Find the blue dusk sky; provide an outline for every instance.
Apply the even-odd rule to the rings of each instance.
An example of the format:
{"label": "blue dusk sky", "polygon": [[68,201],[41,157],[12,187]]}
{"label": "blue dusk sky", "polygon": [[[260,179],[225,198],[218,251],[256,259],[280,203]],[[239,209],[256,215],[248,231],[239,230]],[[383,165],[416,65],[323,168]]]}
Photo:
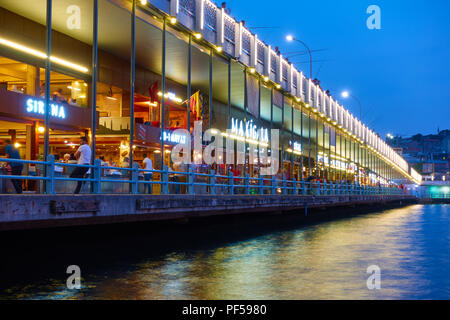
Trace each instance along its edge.
{"label": "blue dusk sky", "polygon": [[[344,90],[348,90],[361,101],[363,107],[362,120],[383,137],[388,133],[403,135],[436,133],[438,129],[450,129],[450,18],[450,1],[446,0],[315,0],[311,1],[299,0],[227,0],[227,7],[231,9],[231,15],[239,21],[244,20],[246,26],[262,40],[273,47],[278,46],[283,56],[290,56],[286,53],[306,50],[297,42],[288,43],[285,38],[288,33],[308,44],[313,54],[313,78],[319,78],[323,89],[329,89],[334,97],[359,118],[359,108],[357,102],[351,99],[343,99],[340,94]],[[366,23],[370,15],[366,11],[370,5],[377,5],[381,11],[381,30],[369,30]],[[309,57],[305,54],[290,57],[290,61],[306,75],[309,75]]]}

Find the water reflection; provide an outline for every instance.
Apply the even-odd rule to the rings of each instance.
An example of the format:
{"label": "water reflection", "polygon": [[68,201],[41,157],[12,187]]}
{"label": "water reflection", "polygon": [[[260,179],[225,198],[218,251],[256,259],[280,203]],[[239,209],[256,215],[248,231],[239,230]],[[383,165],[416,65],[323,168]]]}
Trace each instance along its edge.
{"label": "water reflection", "polygon": [[[11,287],[1,296],[6,298],[100,299],[446,299],[450,298],[450,272],[448,268],[450,261],[448,246],[450,238],[450,216],[446,205],[421,206],[417,205],[373,214],[301,227],[295,230],[273,232],[246,240],[227,243],[212,247],[176,250],[162,255],[156,255],[142,251],[140,260],[122,261],[117,265],[84,274],[83,282],[84,288],[78,292],[64,289],[64,282],[51,279],[22,286]],[[381,290],[368,290],[366,284],[367,277],[366,268],[371,265],[378,265],[381,269]]]}

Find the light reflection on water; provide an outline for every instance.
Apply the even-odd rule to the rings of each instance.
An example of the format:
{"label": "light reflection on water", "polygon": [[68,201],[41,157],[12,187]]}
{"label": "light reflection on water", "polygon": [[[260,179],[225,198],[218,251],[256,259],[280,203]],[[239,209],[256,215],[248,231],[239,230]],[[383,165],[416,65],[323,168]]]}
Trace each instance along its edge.
{"label": "light reflection on water", "polygon": [[[243,241],[232,242],[211,248],[180,250],[167,253],[161,256],[148,256],[143,252],[141,261],[128,264],[123,260],[119,269],[113,266],[109,269],[83,275],[83,289],[79,291],[67,290],[64,282],[51,279],[24,286],[13,287],[4,292],[4,297],[26,299],[330,299],[450,299],[450,255],[449,251],[450,229],[449,205],[417,205],[404,208],[301,227],[297,230],[279,231]],[[378,265],[381,269],[381,290],[368,290],[366,284],[367,277],[366,268],[371,265]]]}

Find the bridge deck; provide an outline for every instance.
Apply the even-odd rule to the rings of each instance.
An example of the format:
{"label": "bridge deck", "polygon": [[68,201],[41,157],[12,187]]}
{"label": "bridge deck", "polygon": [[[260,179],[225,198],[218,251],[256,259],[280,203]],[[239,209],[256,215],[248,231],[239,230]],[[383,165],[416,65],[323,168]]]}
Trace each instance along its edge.
{"label": "bridge deck", "polygon": [[37,195],[0,195],[0,230],[11,230],[97,224],[145,221],[154,221],[206,217],[210,216],[254,213],[293,212],[297,211],[303,213],[305,208],[324,208],[335,207],[356,206],[360,204],[366,204],[413,203],[418,201],[416,197],[404,195],[344,195],[320,196],[266,195],[166,195]]}

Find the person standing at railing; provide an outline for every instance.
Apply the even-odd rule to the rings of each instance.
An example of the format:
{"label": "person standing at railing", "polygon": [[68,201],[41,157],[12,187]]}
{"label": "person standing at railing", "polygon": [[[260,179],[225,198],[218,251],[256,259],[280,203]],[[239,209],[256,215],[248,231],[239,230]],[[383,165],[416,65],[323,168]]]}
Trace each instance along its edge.
{"label": "person standing at railing", "polygon": [[[10,140],[6,140],[5,153],[8,158],[12,159],[16,159],[20,160],[21,158],[18,150],[12,145]],[[14,162],[10,162],[9,165],[11,169],[11,174],[14,176],[20,176],[22,175],[23,165],[22,163]],[[14,187],[17,193],[20,194],[22,193],[22,180],[20,179],[11,179]]]}
{"label": "person standing at railing", "polygon": [[[91,148],[89,147],[87,137],[81,137],[81,139],[80,146],[75,154],[75,156],[77,160],[79,165],[88,165],[90,164],[91,154]],[[79,179],[83,178],[86,173],[88,172],[89,168],[87,167],[76,167],[75,169],[70,176],[72,178],[79,178]],[[82,181],[77,181],[77,185],[74,194],[78,194],[80,192],[82,184]]]}
{"label": "person standing at railing", "polygon": [[[143,156],[144,157],[143,164],[143,169],[148,171],[145,171],[144,174],[144,179],[145,181],[149,181],[152,180],[153,174],[153,172],[151,172],[153,169],[152,162],[150,158],[149,159],[146,153],[144,153]],[[146,185],[145,183],[145,189],[148,194],[152,194],[152,185],[151,183],[147,183]]]}

